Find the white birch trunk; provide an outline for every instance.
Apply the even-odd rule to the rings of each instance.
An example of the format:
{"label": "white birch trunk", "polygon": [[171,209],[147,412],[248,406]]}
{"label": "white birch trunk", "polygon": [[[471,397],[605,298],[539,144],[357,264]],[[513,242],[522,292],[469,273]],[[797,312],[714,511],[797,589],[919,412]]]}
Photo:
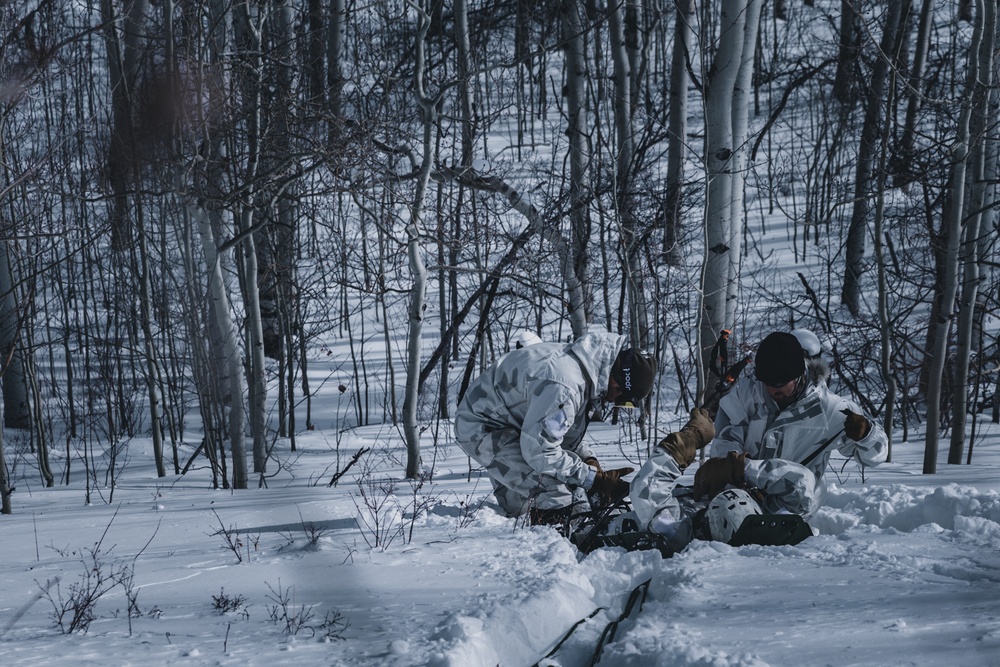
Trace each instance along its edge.
{"label": "white birch trunk", "polygon": [[588,117],[586,104],[587,72],[585,33],[580,15],[584,9],[574,0],[564,0],[562,9],[564,34],[566,42],[566,94],[570,169],[569,190],[571,237],[567,255],[562,255],[563,275],[567,290],[568,315],[574,339],[586,332],[590,319],[590,293],[588,289],[590,265],[588,258],[591,230],[589,207],[591,195],[589,184],[590,157]]}
{"label": "white birch trunk", "polygon": [[729,230],[728,274],[725,324],[733,325],[740,297],[740,269],[742,258],[742,232],[745,219],[745,176],[748,160],[748,143],[753,74],[761,8],[763,0],[751,0],[747,2],[744,16],[742,54],[733,93],[732,106],[733,140],[733,153],[731,175],[732,180]]}
{"label": "white birch trunk", "polygon": [[437,119],[436,100],[427,94],[424,77],[426,64],[425,51],[425,40],[431,19],[421,6],[418,10],[418,29],[415,47],[416,53],[414,80],[414,91],[423,115],[423,144],[422,161],[417,178],[417,186],[406,227],[407,241],[407,254],[412,283],[410,293],[409,322],[407,347],[406,382],[403,406],[403,428],[407,449],[406,478],[417,479],[420,474],[421,452],[417,413],[419,390],[420,360],[422,348],[422,331],[427,273],[420,243],[426,195],[433,165],[434,147],[434,131]]}
{"label": "white birch trunk", "polygon": [[[996,20],[996,3],[977,0],[975,16],[983,35],[982,44],[978,53],[970,52],[970,59],[975,57],[979,59],[978,69],[979,77],[970,93],[974,101],[971,136],[979,137],[972,149],[970,161],[972,183],[968,218],[965,223],[964,237],[961,250],[961,293],[956,345],[955,376],[957,380],[952,387],[953,416],[948,460],[948,464],[961,464],[963,460],[970,389],[969,378],[970,358],[973,352],[975,323],[982,315],[976,307],[981,277],[979,261],[980,232],[987,187],[986,176],[987,143],[986,132],[988,103],[992,82]],[[973,411],[977,407],[973,399]]]}
{"label": "white birch trunk", "polygon": [[[962,221],[965,211],[966,176],[969,159],[970,125],[973,96],[977,85],[979,64],[978,54],[983,36],[982,12],[978,12],[969,49],[967,86],[963,99],[956,140],[951,150],[954,165],[950,182],[951,204],[945,213],[944,228],[945,241],[943,278],[940,297],[940,309],[937,321],[929,323],[935,330],[928,378],[925,445],[923,468],[923,474],[934,474],[937,470],[943,373],[948,354],[949,334],[951,329],[959,278],[959,254],[961,245]],[[965,382],[960,377],[957,382]]]}
{"label": "white birch trunk", "polygon": [[196,222],[206,263],[209,296],[211,300],[218,330],[221,334],[223,347],[221,351],[229,367],[228,399],[229,421],[229,435],[233,468],[233,489],[247,489],[246,449],[244,432],[243,373],[242,357],[237,333],[232,316],[232,308],[224,278],[221,263],[208,212],[194,204],[189,204],[189,215]]}
{"label": "white birch trunk", "polygon": [[733,114],[734,93],[744,55],[745,28],[748,0],[722,0],[721,7],[719,47],[706,79],[706,109],[705,152],[707,179],[704,227],[705,231],[705,256],[702,278],[702,307],[699,313],[699,328],[702,376],[707,384],[713,381],[705,375],[710,367],[711,348],[720,331],[727,326],[727,300],[730,293],[730,266],[740,258],[731,258],[731,253],[738,252],[732,233],[735,156],[736,151]]}
{"label": "white birch trunk", "polygon": [[668,124],[668,142],[664,244],[663,251],[669,264],[680,264],[682,257],[678,243],[681,225],[680,213],[683,200],[683,191],[685,183],[684,164],[686,153],[686,139],[688,108],[688,85],[689,79],[686,61],[691,50],[693,35],[690,25],[694,10],[694,0],[679,0],[676,4],[677,17],[675,23],[674,41],[671,59]]}
{"label": "white birch trunk", "polygon": [[626,3],[620,2],[609,16],[610,49],[614,68],[614,113],[617,143],[616,172],[616,202],[624,244],[624,264],[629,301],[629,319],[633,346],[647,347],[651,344],[650,326],[643,277],[643,231],[634,213],[634,200],[632,172],[634,167],[636,142],[632,105],[634,82],[634,73],[626,38]]}

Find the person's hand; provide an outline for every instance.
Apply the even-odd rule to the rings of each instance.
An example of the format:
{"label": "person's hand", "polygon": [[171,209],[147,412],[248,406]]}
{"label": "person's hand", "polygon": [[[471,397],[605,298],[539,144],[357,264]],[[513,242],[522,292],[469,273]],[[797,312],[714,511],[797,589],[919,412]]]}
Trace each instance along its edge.
{"label": "person's hand", "polygon": [[707,410],[702,408],[696,408],[691,410],[689,422],[682,428],[681,433],[685,434],[687,438],[694,440],[696,448],[700,449],[710,442],[716,433],[714,424]]}
{"label": "person's hand", "polygon": [[691,411],[689,422],[679,431],[669,434],[659,442],[658,446],[670,453],[682,471],[693,462],[697,450],[703,448],[715,435],[714,425],[710,418],[707,410],[700,408],[696,408]]}
{"label": "person's hand", "polygon": [[603,471],[596,457],[591,456],[584,459],[583,458],[583,462],[598,472]]}
{"label": "person's hand", "polygon": [[731,451],[724,457],[707,459],[699,468],[695,475],[693,491],[695,497],[700,498],[706,495],[712,498],[729,485],[737,486],[742,484],[745,479],[745,454]]}
{"label": "person's hand", "polygon": [[607,502],[615,502],[629,493],[629,483],[621,478],[633,472],[635,468],[627,467],[622,468],[602,471],[597,473],[592,486],[590,490],[596,493]]}
{"label": "person's hand", "polygon": [[864,416],[854,412],[848,408],[840,410],[845,416],[844,427],[845,435],[852,440],[859,441],[865,438],[871,430],[871,423]]}

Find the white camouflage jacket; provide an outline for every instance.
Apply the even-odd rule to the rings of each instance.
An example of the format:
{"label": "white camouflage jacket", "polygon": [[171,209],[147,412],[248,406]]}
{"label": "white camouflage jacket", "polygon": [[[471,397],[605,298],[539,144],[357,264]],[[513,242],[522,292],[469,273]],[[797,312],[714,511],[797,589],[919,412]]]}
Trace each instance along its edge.
{"label": "white camouflage jacket", "polygon": [[534,470],[554,477],[565,483],[584,486],[593,470],[582,461],[594,454],[582,441],[589,422],[589,416],[607,390],[612,364],[627,340],[624,336],[608,333],[588,333],[571,344],[543,343],[531,345],[509,352],[472,383],[457,410],[455,419],[456,437],[463,450],[482,465],[488,465],[494,456],[487,433],[511,427],[520,431],[521,455]]}
{"label": "white camouflage jacket", "polygon": [[[886,461],[888,440],[882,428],[870,419],[871,429],[863,440],[856,442],[843,435],[844,407],[863,415],[858,405],[831,392],[826,385],[827,370],[824,362],[817,360],[808,362],[809,385],[803,397],[781,412],[760,382],[747,375],[722,399],[715,421],[716,435],[710,446],[711,457],[721,457],[732,451],[747,453],[745,477],[747,483],[760,489],[765,495],[764,508],[766,512],[788,511],[808,517],[820,506],[824,492],[823,476],[833,449],[865,466],[873,466]],[[670,454],[657,446],[631,482],[631,501],[639,522],[648,527],[659,515],[681,520],[681,508],[673,492],[682,473]]]}
{"label": "white camouflage jacket", "polygon": [[752,377],[745,377],[722,399],[715,421],[716,435],[711,444],[711,456],[723,457],[730,451],[747,453],[746,481],[766,493],[771,507],[764,507],[768,511],[785,510],[808,516],[820,505],[824,490],[823,477],[833,450],[855,459],[861,466],[875,466],[887,460],[888,438],[878,423],[869,418],[871,426],[868,434],[860,441],[851,440],[844,433],[844,408],[864,415],[858,404],[830,392],[826,382],[828,371],[824,361],[811,361],[808,365],[809,384],[803,397],[784,410],[780,410],[761,383]]}

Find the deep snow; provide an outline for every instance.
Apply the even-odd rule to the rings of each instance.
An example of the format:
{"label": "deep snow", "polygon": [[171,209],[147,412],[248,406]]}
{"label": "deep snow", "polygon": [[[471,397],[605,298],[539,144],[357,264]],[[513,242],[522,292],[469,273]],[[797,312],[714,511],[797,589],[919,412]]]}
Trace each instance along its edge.
{"label": "deep snow", "polygon": [[[300,435],[297,454],[282,453],[288,467],[268,480],[267,488],[234,492],[208,489],[208,470],[198,469],[181,478],[157,479],[142,440],[132,444],[129,464],[114,490],[113,502],[85,503],[81,474],[72,485],[46,489],[22,480],[15,497],[15,514],[0,518],[0,656],[5,666],[47,664],[338,665],[588,665],[606,625],[619,616],[632,589],[650,579],[645,604],[622,623],[601,654],[601,665],[1000,665],[1000,429],[989,423],[989,433],[977,443],[972,466],[942,466],[938,475],[921,476],[922,443],[895,443],[894,462],[868,471],[863,482],[851,464],[832,481],[828,504],[811,523],[820,534],[794,547],[742,547],[699,541],[670,560],[652,552],[601,549],[581,559],[571,545],[549,528],[530,528],[498,515],[488,502],[488,482],[470,469],[458,447],[426,440],[425,456],[436,457],[435,476],[416,492],[402,477],[400,436],[382,425],[346,433],[338,458],[330,434],[321,430]],[[115,585],[93,606],[96,615],[87,633],[60,633],[53,610],[97,573],[110,574],[131,571],[138,616],[129,620],[126,586]],[[606,463],[627,463],[616,441],[628,428],[600,424],[587,435]],[[361,496],[362,486],[372,503],[381,502],[384,547],[373,548],[372,515]],[[333,489],[326,483],[358,447],[375,446]],[[580,619],[585,619],[551,659],[542,659]],[[228,532],[240,556],[226,544]]]}

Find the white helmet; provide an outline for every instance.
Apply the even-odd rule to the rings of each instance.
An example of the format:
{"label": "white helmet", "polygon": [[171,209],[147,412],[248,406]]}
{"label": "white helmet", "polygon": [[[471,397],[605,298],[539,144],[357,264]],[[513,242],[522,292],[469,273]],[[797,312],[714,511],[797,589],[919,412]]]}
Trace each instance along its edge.
{"label": "white helmet", "polygon": [[518,349],[543,342],[539,336],[530,330],[522,330],[512,337],[509,342],[513,349]]}
{"label": "white helmet", "polygon": [[748,492],[742,489],[728,489],[721,492],[712,499],[706,511],[710,534],[713,540],[729,543],[733,536],[747,516],[762,514],[761,508]]}
{"label": "white helmet", "polygon": [[822,346],[819,339],[816,334],[809,330],[800,328],[792,331],[792,335],[796,337],[807,358],[814,358],[819,357],[822,351]]}

